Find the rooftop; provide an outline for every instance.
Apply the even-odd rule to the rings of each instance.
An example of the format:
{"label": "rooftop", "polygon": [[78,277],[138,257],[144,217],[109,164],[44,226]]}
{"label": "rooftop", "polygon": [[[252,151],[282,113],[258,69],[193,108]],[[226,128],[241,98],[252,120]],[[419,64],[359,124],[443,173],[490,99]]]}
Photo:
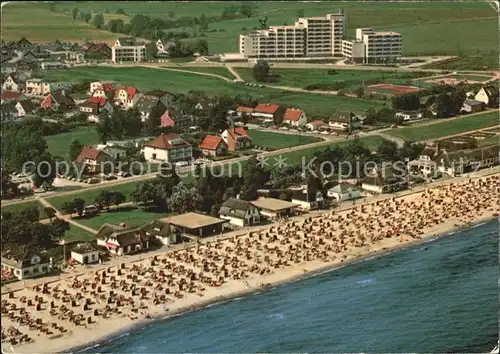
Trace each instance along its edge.
{"label": "rooftop", "polygon": [[225,223],[228,221],[206,215],[192,212],[187,213],[161,219],[161,221],[169,223],[175,226],[191,229],[203,228],[203,227]]}
{"label": "rooftop", "polygon": [[270,198],[263,198],[252,202],[252,204],[259,208],[274,211],[280,211],[286,209],[298,207],[300,206],[299,204],[281,200],[280,199]]}

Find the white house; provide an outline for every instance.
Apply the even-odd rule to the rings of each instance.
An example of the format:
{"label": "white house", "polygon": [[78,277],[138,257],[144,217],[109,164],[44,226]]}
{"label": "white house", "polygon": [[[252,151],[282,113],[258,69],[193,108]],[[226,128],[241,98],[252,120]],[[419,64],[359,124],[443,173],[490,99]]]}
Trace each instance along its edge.
{"label": "white house", "polygon": [[50,272],[51,268],[50,260],[43,255],[29,250],[25,250],[15,255],[8,254],[4,254],[1,259],[2,273],[11,279],[14,278],[21,280],[32,277],[46,274]]}
{"label": "white house", "polygon": [[230,224],[237,226],[243,227],[258,224],[260,221],[260,213],[257,207],[252,204],[251,202],[234,198],[230,198],[225,202],[223,203],[219,211],[219,215],[221,219],[229,220]]}
{"label": "white house", "polygon": [[306,128],[309,130],[314,131],[318,130],[322,127],[326,126],[326,124],[321,120],[316,120],[311,122],[310,122],[306,124]]}
{"label": "white house", "polygon": [[283,123],[288,124],[292,126],[298,127],[302,126],[307,123],[307,119],[306,115],[304,111],[299,109],[289,108],[290,109],[286,109],[284,116]]}
{"label": "white house", "polygon": [[135,107],[141,96],[137,88],[133,87],[128,87],[122,86],[115,91],[115,95],[114,99],[115,101],[115,105],[120,107],[120,108],[125,110],[130,109]]}
{"label": "white house", "polygon": [[178,232],[172,228],[170,224],[164,218],[159,220],[155,220],[150,223],[143,228],[144,232],[152,239],[154,238],[164,245],[169,245],[178,243],[182,241],[182,237],[181,232]]}
{"label": "white house", "polygon": [[339,111],[334,113],[330,119],[328,124],[331,129],[346,132],[351,132],[356,129],[360,128],[361,124],[359,119],[352,112],[348,111]]}
{"label": "white house", "polygon": [[423,113],[414,111],[410,111],[406,112],[404,111],[400,111],[402,112],[398,112],[394,115],[397,117],[403,118],[404,121],[409,121],[421,119],[423,118]]}
{"label": "white house", "polygon": [[466,99],[463,104],[462,109],[461,107],[461,112],[472,113],[474,113],[482,111],[485,105],[485,103],[484,102],[473,99]]}
{"label": "white house", "polygon": [[177,134],[169,133],[171,134],[162,134],[153,140],[145,144],[144,145],[143,151],[146,161],[158,162],[159,161],[167,162],[190,161],[193,157],[191,144],[190,144],[184,140]]}
{"label": "white house", "polygon": [[108,98],[109,92],[112,92],[114,89],[114,82],[108,81],[97,81],[95,82],[91,82],[89,92],[91,96],[95,97]]}
{"label": "white house", "polygon": [[99,254],[99,250],[90,243],[81,243],[71,250],[71,258],[79,263],[84,264],[98,263],[100,259]]}
{"label": "white house", "polygon": [[112,47],[112,62],[118,62],[127,61],[140,62],[145,61],[146,57],[146,44],[138,43],[136,39],[130,37],[128,38],[121,38],[117,39]]}
{"label": "white house", "polygon": [[324,201],[323,194],[319,191],[315,193],[308,193],[307,190],[299,190],[295,192],[294,191],[291,202],[299,205],[299,208],[303,210],[311,210],[319,208]]}
{"label": "white house", "polygon": [[496,87],[492,85],[490,86],[486,86],[482,87],[480,91],[476,94],[475,99],[475,100],[483,102],[483,103],[489,107],[496,107],[498,106],[499,96],[499,90],[497,85]]}
{"label": "white house", "polygon": [[329,189],[327,193],[328,197],[333,198],[338,202],[348,200],[352,200],[361,197],[361,191],[355,186],[351,184],[347,183],[339,183],[339,184]]}
{"label": "white house", "polygon": [[46,81],[42,79],[36,78],[32,79],[28,79],[26,82],[26,94],[29,94],[39,96],[46,96],[49,92],[50,94],[50,84]]}
{"label": "white house", "polygon": [[22,87],[16,74],[14,73],[10,73],[3,82],[2,85],[2,90],[5,91],[9,91],[20,92]]}

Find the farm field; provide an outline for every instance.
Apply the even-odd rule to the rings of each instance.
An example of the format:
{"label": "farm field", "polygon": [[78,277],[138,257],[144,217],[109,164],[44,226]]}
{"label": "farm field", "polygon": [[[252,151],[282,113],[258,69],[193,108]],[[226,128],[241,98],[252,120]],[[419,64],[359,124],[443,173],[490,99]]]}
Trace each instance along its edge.
{"label": "farm field", "polygon": [[451,135],[463,133],[474,130],[495,126],[499,124],[498,117],[499,112],[498,111],[489,112],[472,116],[467,116],[457,119],[449,120],[434,124],[423,126],[405,127],[394,130],[388,131],[387,134],[401,138],[407,141],[421,141],[440,138]]}
{"label": "farm field", "polygon": [[[385,82],[392,82],[392,80],[408,80],[429,75],[429,73],[408,73],[380,71],[373,70],[373,71],[348,70],[338,69],[333,70],[325,69],[275,69],[271,68],[271,74],[280,75],[276,83],[271,82],[270,85],[274,84],[278,85],[305,88],[309,84],[330,83],[344,81],[357,81],[361,82],[364,80],[381,80]],[[233,69],[240,75],[243,80],[251,82],[255,81],[252,75],[252,68],[237,67]],[[333,71],[336,74],[328,74]]]}
{"label": "farm field", "polygon": [[283,134],[271,132],[255,130],[248,130],[248,134],[252,140],[252,144],[255,145],[267,147],[273,149],[279,149],[301,145],[304,145],[319,141],[322,139],[316,137],[300,135],[296,134]]}
{"label": "farm field", "polygon": [[130,227],[141,226],[153,220],[163,218],[168,216],[168,214],[163,212],[156,212],[148,210],[143,210],[142,207],[130,206],[124,206],[117,209],[113,208],[109,211],[102,212],[95,216],[87,218],[75,218],[75,221],[89,227],[97,230],[105,223],[109,223],[117,225],[121,223],[125,223]]}
{"label": "farm field", "polygon": [[488,54],[478,55],[472,55],[462,56],[456,59],[440,63],[427,65],[422,68],[438,69],[449,70],[478,70],[497,69],[500,67],[499,62],[499,52],[493,46]]}
{"label": "farm field", "polygon": [[1,25],[2,35],[2,41],[18,40],[23,37],[33,42],[52,42],[56,40],[73,42],[90,40],[99,41],[105,41],[110,43],[118,37],[122,37],[124,35],[116,34],[94,28],[88,23],[79,20],[75,20],[68,14],[52,12],[47,7],[34,5],[31,3],[26,4],[18,3],[11,3],[2,7],[2,21]]}
{"label": "farm field", "polygon": [[58,134],[46,136],[45,139],[46,140],[49,152],[55,157],[61,157],[67,160],[70,145],[73,140],[79,140],[82,144],[87,145],[92,145],[98,143],[98,136],[95,127],[91,126],[83,126],[72,130],[70,132],[66,132]]}
{"label": "farm field", "polygon": [[211,96],[222,95],[226,94],[232,96],[239,95],[243,98],[253,98],[260,102],[271,102],[300,108],[306,111],[308,116],[314,118],[329,117],[334,109],[351,109],[357,113],[373,108],[377,109],[383,107],[381,103],[356,98],[292,92],[286,92],[268,88],[262,88],[248,87],[241,83],[237,84],[225,82],[219,79],[194,74],[149,68],[124,68],[93,67],[89,68],[77,68],[43,73],[42,76],[55,81],[80,82],[86,80],[114,80],[126,85],[132,85],[138,87],[142,92],[157,89],[163,89],[173,93],[186,93],[193,89],[202,91]]}

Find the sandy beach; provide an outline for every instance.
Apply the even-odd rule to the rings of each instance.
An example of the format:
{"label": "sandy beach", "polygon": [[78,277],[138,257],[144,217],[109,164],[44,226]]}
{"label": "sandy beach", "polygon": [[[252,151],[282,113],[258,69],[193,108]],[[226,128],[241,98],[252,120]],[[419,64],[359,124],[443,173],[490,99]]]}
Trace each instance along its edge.
{"label": "sandy beach", "polygon": [[299,220],[283,222],[237,237],[197,244],[185,249],[152,256],[132,263],[124,263],[47,284],[44,283],[2,296],[2,348],[4,353],[48,353],[72,351],[93,345],[119,333],[143,326],[155,319],[173,315],[246,294],[312,275],[318,272],[437,237],[474,223],[486,221],[499,215],[500,172],[489,176],[467,179],[452,179],[440,186],[400,197],[388,195],[386,199],[340,211],[330,211],[314,216],[305,216]]}

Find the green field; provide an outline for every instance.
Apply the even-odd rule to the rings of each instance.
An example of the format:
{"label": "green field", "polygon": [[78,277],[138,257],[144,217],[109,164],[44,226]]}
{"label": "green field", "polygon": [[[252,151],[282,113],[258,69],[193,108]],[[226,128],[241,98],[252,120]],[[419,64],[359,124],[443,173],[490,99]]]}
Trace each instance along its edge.
{"label": "green field", "polygon": [[64,234],[63,239],[66,241],[91,241],[95,239],[95,235],[85,230],[74,225],[70,225],[70,229]]}
{"label": "green field", "polygon": [[57,13],[49,11],[48,7],[38,6],[33,3],[9,3],[2,7],[2,21],[1,26],[2,36],[2,40],[18,40],[23,37],[34,42],[51,42],[57,39],[61,41],[84,41],[89,40],[111,42],[124,35],[116,34],[94,28],[88,23],[78,20],[73,20],[70,14]]}
{"label": "green field", "polygon": [[114,80],[126,85],[133,85],[139,88],[143,92],[156,89],[163,89],[173,93],[186,93],[192,90],[200,90],[211,96],[227,94],[233,97],[238,94],[243,98],[252,97],[260,102],[276,103],[305,110],[308,117],[314,118],[329,117],[334,109],[342,110],[351,109],[357,113],[373,108],[378,109],[383,104],[372,101],[346,97],[292,92],[286,92],[269,88],[248,87],[241,83],[228,83],[216,78],[212,78],[204,76],[151,68],[124,68],[92,67],[90,68],[79,68],[46,72],[42,74],[46,78],[58,81],[80,82],[84,80]]}
{"label": "green field", "polygon": [[23,210],[33,208],[37,208],[39,211],[39,218],[42,219],[46,218],[46,214],[45,214],[43,205],[41,205],[38,201],[34,200],[30,200],[30,201],[19,203],[7,205],[2,205],[1,207],[1,211],[4,212],[9,212],[14,213],[19,212]]}
{"label": "green field", "polygon": [[92,145],[98,143],[98,136],[95,127],[91,126],[82,126],[67,132],[48,136],[44,137],[47,142],[48,149],[52,156],[57,157],[61,157],[65,159],[68,159],[69,148],[72,140],[77,140],[84,145]]}
{"label": "green field", "polygon": [[133,206],[126,206],[119,209],[112,209],[107,212],[103,212],[91,218],[79,218],[74,220],[77,222],[97,230],[105,223],[109,223],[117,225],[124,223],[131,227],[140,226],[145,224],[153,220],[167,217],[168,215],[165,213],[150,211],[145,211],[141,208]]}
{"label": "green field", "polygon": [[179,67],[178,69],[186,70],[188,71],[201,73],[205,73],[217,75],[233,80],[234,76],[229,71],[226,67],[194,67],[190,66],[188,67]]}
{"label": "green field", "polygon": [[472,55],[462,56],[456,59],[451,60],[440,63],[426,65],[422,68],[427,68],[449,70],[478,70],[497,69],[500,67],[499,62],[499,53],[497,48],[492,47],[491,52],[480,55]]}
{"label": "green field", "polygon": [[[275,69],[271,68],[271,73],[279,76],[277,83],[268,83],[278,85],[304,88],[306,86],[311,84],[330,83],[344,81],[380,80],[391,84],[395,80],[407,80],[424,76],[429,76],[429,73],[408,73],[380,71],[349,70],[335,69],[336,74],[327,74],[332,69]],[[235,67],[235,69],[244,81],[255,81],[252,75],[252,68]]]}
{"label": "green field", "polygon": [[267,147],[273,149],[279,149],[291,147],[300,145],[304,145],[316,142],[322,140],[315,137],[309,136],[290,134],[283,134],[271,132],[254,130],[248,130],[248,134],[252,140],[252,144],[255,145]]}
{"label": "green field", "polygon": [[409,141],[422,141],[439,138],[451,135],[463,133],[474,130],[495,126],[499,124],[499,111],[494,111],[468,117],[467,116],[457,119],[449,120],[434,124],[423,126],[407,127],[399,128],[395,130],[388,131],[387,134]]}
{"label": "green field", "polygon": [[448,78],[452,78],[456,80],[465,81],[472,81],[485,82],[493,78],[493,76],[478,75],[468,74],[455,74],[457,75],[452,75],[448,76]]}

